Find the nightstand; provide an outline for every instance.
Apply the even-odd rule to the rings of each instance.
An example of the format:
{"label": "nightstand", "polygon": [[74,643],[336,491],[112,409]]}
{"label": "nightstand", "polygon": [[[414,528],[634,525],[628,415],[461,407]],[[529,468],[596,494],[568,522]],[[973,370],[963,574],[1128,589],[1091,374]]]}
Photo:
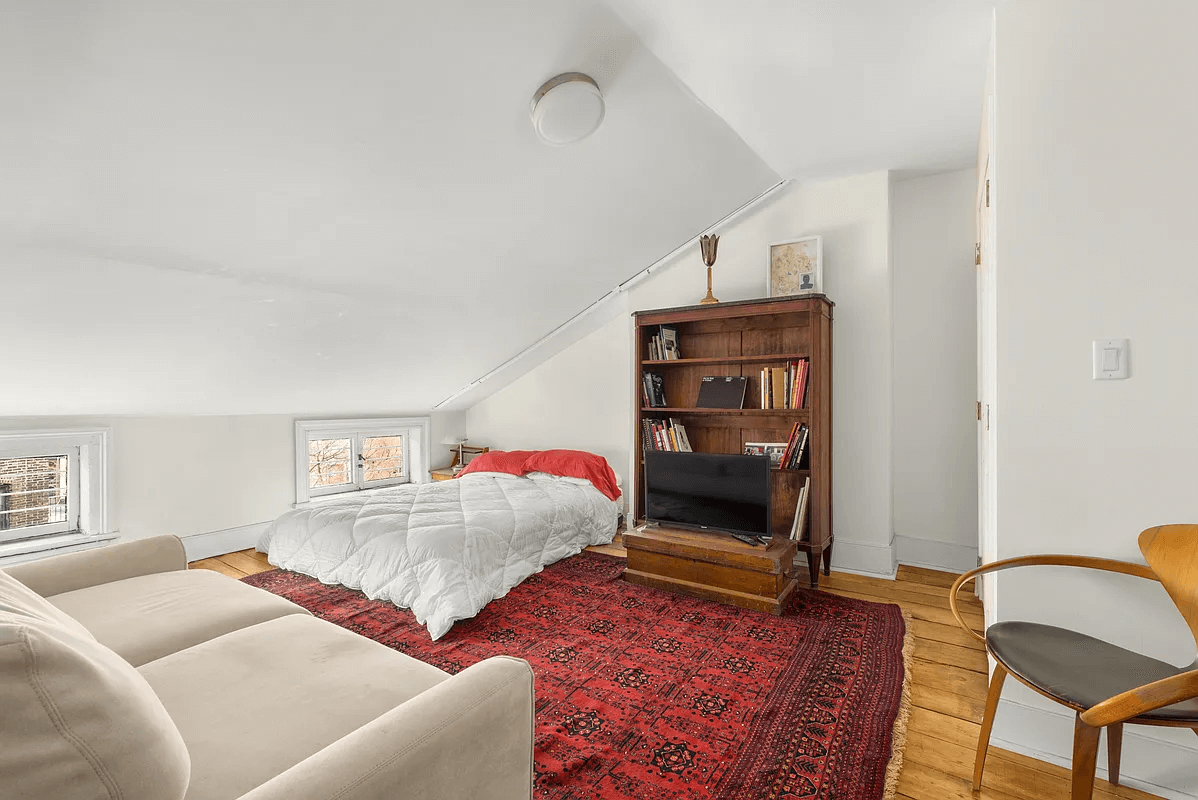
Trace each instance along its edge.
{"label": "nightstand", "polygon": [[456,474],[451,466],[444,466],[446,467],[437,468],[430,470],[430,476],[435,481],[441,481],[450,480],[456,477]]}

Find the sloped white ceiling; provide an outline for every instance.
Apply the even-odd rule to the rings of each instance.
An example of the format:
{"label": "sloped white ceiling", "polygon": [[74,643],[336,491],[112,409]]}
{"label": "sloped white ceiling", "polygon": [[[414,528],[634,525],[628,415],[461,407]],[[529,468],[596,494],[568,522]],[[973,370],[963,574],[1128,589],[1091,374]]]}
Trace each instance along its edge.
{"label": "sloped white ceiling", "polygon": [[[595,2],[395,2],[271,0],[248,2],[0,1],[0,414],[341,412],[426,409],[511,356],[621,282],[777,181],[777,175],[721,118],[698,102],[607,5]],[[594,137],[576,146],[555,149],[537,142],[528,121],[528,100],[544,79],[572,69],[595,76],[609,104],[606,121]]]}
{"label": "sloped white ceiling", "polygon": [[724,118],[780,176],[802,180],[847,176],[881,170],[937,171],[975,164],[994,0],[624,0],[611,0],[614,7],[655,54],[705,103]]}

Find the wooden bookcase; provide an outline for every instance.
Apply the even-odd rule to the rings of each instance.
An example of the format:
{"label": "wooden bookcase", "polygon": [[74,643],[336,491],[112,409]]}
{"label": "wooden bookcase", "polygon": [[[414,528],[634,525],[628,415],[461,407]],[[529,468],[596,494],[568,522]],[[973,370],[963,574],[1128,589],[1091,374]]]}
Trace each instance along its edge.
{"label": "wooden bookcase", "polygon": [[[834,539],[832,521],[832,326],[834,305],[825,295],[744,301],[635,312],[634,453],[643,454],[642,420],[674,417],[684,425],[694,451],[741,454],[745,442],[786,442],[796,421],[810,426],[803,470],[772,470],[772,521],[774,536],[789,537],[800,488],[809,475],[811,480],[807,528],[797,547],[807,554],[812,586],[817,585],[820,562],[828,575]],[[785,367],[789,360],[809,358],[810,374],[805,409],[761,409],[760,372],[763,367]],[[707,376],[746,376],[747,386],[743,409],[701,409],[695,407],[702,377]],[[681,360],[649,360],[649,342],[663,324],[677,327]],[[643,396],[640,376],[647,370],[662,375],[668,408],[648,408]],[[643,457],[637,457],[635,519],[644,521]]]}

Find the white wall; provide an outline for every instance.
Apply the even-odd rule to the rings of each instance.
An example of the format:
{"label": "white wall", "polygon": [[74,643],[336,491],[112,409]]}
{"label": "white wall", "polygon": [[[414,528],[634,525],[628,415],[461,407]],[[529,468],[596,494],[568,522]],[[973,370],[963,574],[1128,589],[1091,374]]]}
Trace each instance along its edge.
{"label": "white wall", "polygon": [[[810,234],[824,235],[825,289],[836,304],[834,330],[834,480],[835,558],[838,564],[884,573],[892,571],[890,500],[890,389],[889,176],[882,172],[824,183],[788,186],[757,209],[721,229],[720,255],[714,271],[714,294],[725,301],[762,297],[764,293],[767,243]],[[571,447],[600,452],[627,478],[633,445],[630,311],[693,304],[705,294],[705,269],[694,244],[619,298],[610,322],[468,410],[467,427],[471,442],[500,448]]]}
{"label": "white wall", "polygon": [[895,543],[899,562],[967,571],[976,564],[977,538],[976,349],[976,276],[974,264],[975,221],[973,209],[977,178],[974,168],[895,182],[893,198],[894,398],[893,462]]}
{"label": "white wall", "polygon": [[[126,541],[166,533],[189,537],[269,522],[291,507],[295,500],[294,415],[252,415],[242,416],[111,417],[0,417],[0,430],[45,430],[71,428],[108,427],[111,433],[109,518],[111,527]],[[449,462],[449,448],[438,444],[447,433],[461,433],[464,428],[464,414],[433,414],[432,419],[433,467]],[[400,414],[375,414],[369,416],[411,416]]]}
{"label": "white wall", "polygon": [[[1091,0],[1045,0],[1001,5],[996,16],[997,170],[994,191],[997,214],[998,396],[994,413],[998,444],[998,545],[1000,558],[1036,552],[1084,553],[1140,561],[1135,539],[1140,530],[1161,523],[1198,521],[1198,374],[1193,367],[1198,286],[1195,186],[1198,180],[1192,133],[1198,116],[1198,54],[1191,41],[1198,24],[1198,4]],[[1059,570],[1023,570],[999,578],[997,617],[1064,625],[1180,665],[1194,658],[1194,640],[1160,587],[1133,579]],[[1129,779],[1198,796],[1197,743],[1192,733],[1134,726],[1126,730],[1122,771]],[[996,737],[1013,746],[1068,762],[1072,719],[1063,709],[1010,682],[996,720]],[[1091,340],[1110,337],[1131,338],[1130,380],[1098,383],[1091,378]]]}

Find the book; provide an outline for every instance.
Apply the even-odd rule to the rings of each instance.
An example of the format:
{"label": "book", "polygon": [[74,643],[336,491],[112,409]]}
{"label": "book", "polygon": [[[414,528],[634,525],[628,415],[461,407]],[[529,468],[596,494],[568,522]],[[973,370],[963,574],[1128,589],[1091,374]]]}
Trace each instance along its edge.
{"label": "book", "polygon": [[785,396],[785,368],[776,367],[770,369],[771,377],[771,408],[782,409],[788,407]]}
{"label": "book", "polygon": [[676,449],[680,452],[693,452],[686,433],[685,427],[675,418],[669,418],[668,422],[673,432]]}
{"label": "book", "polygon": [[799,371],[796,388],[796,398],[794,408],[806,408],[806,391],[809,372],[809,363],[807,359],[803,359],[798,362]]}
{"label": "book", "polygon": [[660,340],[663,352],[662,355],[663,360],[678,360],[681,356],[678,341],[678,333],[676,327],[669,325],[659,325],[660,335]]}
{"label": "book", "polygon": [[748,378],[732,376],[704,376],[701,380],[696,407],[703,408],[742,409]]}
{"label": "book", "polygon": [[668,406],[664,391],[664,381],[662,377],[659,373],[651,372],[643,372],[642,377],[642,387],[645,399],[648,406],[653,408],[664,407]]}
{"label": "book", "polygon": [[653,434],[651,423],[649,419],[642,419],[643,450],[655,450],[657,449]]}
{"label": "book", "polygon": [[800,489],[793,523],[789,539],[797,541],[803,538],[806,525],[806,514],[810,491],[810,477],[807,477],[802,488]]}
{"label": "book", "polygon": [[789,469],[800,469],[809,435],[809,430],[806,424],[801,424],[798,433],[795,446],[793,449],[790,460],[785,468]]}

